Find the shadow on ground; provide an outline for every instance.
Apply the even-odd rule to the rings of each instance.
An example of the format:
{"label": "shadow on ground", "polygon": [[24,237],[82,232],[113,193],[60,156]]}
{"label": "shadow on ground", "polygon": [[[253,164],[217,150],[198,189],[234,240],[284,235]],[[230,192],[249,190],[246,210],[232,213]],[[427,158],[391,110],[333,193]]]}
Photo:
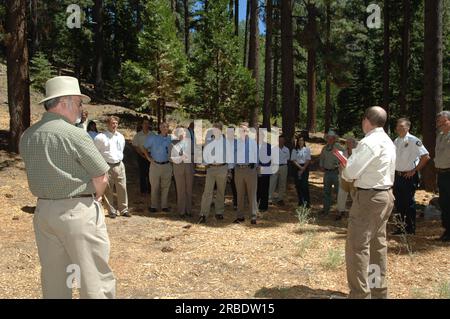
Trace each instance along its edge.
{"label": "shadow on ground", "polygon": [[315,289],[302,285],[296,285],[298,286],[286,287],[262,288],[255,293],[255,298],[285,299],[329,299],[333,296],[346,299],[347,295],[339,291],[328,290],[320,289]]}

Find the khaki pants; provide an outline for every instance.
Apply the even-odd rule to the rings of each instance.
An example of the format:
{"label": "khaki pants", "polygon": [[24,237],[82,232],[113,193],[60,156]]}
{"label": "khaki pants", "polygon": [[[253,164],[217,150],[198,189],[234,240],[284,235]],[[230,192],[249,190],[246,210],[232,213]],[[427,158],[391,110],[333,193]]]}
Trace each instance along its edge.
{"label": "khaki pants", "polygon": [[[284,200],[286,190],[288,171],[288,165],[279,165],[278,170],[276,173],[272,174],[270,178],[269,197],[269,201],[280,201]],[[276,191],[278,195],[275,199],[274,194]]]}
{"label": "khaki pants", "polygon": [[237,166],[235,170],[235,176],[236,188],[238,197],[237,202],[238,206],[237,213],[237,218],[244,218],[245,200],[245,195],[246,193],[249,203],[249,207],[252,219],[256,219],[257,214],[258,210],[257,203],[257,168],[244,168]]}
{"label": "khaki pants", "polygon": [[107,232],[104,213],[101,205],[92,198],[73,198],[75,199],[51,200],[39,199],[33,219],[37,246],[41,265],[41,277],[43,297],[53,299],[72,299],[72,290],[69,286],[72,277],[81,279],[76,283],[80,288],[80,298],[115,298],[115,279],[113,273],[108,264],[110,247],[109,238]]}
{"label": "khaki pants", "polygon": [[[150,171],[149,176],[151,187],[151,207],[156,209],[161,208],[168,208],[168,195],[171,183],[172,175],[172,166],[170,163],[164,164],[160,164],[152,162],[150,166]],[[161,198],[161,203],[159,202]]]}
{"label": "khaki pants", "polygon": [[192,163],[182,163],[178,164],[173,164],[173,173],[175,178],[177,194],[177,208],[180,215],[188,214],[192,214],[192,195],[193,185],[194,171],[194,167]]}
{"label": "khaki pants", "polygon": [[114,199],[113,195],[114,187],[116,188],[118,208],[117,210],[120,214],[128,211],[128,201],[126,180],[126,176],[125,167],[122,161],[120,164],[110,165],[110,169],[108,172],[108,186],[105,192],[105,196],[106,196],[110,206],[108,207],[109,213],[116,213],[114,207]]}
{"label": "khaki pants", "polygon": [[348,228],[346,246],[346,257],[347,275],[350,291],[349,298],[387,298],[387,285],[386,280],[387,258],[386,226],[394,205],[394,198],[391,190],[387,191],[361,190],[357,190],[354,195],[353,202],[349,215]]}
{"label": "khaki pants", "polygon": [[204,216],[208,216],[210,209],[214,193],[214,185],[217,185],[216,195],[215,202],[215,215],[223,215],[224,211],[225,193],[227,178],[228,168],[227,164],[222,166],[212,166],[208,167],[206,176],[205,185],[204,191],[202,196],[201,207],[200,215]]}

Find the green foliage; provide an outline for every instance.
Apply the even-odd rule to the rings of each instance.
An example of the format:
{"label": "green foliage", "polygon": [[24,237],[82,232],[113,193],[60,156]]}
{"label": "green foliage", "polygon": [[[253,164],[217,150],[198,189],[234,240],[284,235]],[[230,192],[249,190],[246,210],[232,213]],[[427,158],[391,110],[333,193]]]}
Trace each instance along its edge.
{"label": "green foliage", "polygon": [[186,97],[186,101],[189,108],[195,115],[213,120],[221,120],[225,122],[236,122],[249,117],[250,106],[255,104],[256,94],[256,84],[249,71],[242,66],[242,57],[240,53],[238,38],[235,37],[233,24],[229,17],[228,5],[229,1],[225,0],[209,1],[207,11],[200,10],[197,13],[199,17],[198,28],[193,36],[192,56],[190,70],[194,83],[192,94]]}
{"label": "green foliage", "polygon": [[175,23],[175,19],[168,2],[163,0],[148,1],[145,11],[143,23],[143,29],[139,36],[139,51],[137,61],[126,60],[122,65],[121,78],[124,84],[126,97],[133,101],[135,107],[139,110],[149,109],[156,106],[157,101],[161,99],[165,101],[178,101],[184,94],[184,86],[189,80],[187,72],[187,62],[183,50],[182,44],[178,38]]}
{"label": "green foliage", "polygon": [[56,72],[51,64],[46,57],[44,53],[38,52],[31,61],[30,66],[31,83],[32,87],[42,93],[45,93],[45,85],[46,81],[54,76]]}
{"label": "green foliage", "polygon": [[334,249],[329,249],[327,253],[327,255],[324,259],[322,263],[322,265],[325,269],[332,270],[339,268],[344,262],[344,254],[342,251]]}

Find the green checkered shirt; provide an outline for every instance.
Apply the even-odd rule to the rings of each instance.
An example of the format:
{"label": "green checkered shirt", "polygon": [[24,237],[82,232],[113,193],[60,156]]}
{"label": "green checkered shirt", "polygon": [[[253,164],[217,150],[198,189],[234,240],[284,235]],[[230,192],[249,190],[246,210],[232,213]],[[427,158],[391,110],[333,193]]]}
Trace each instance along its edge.
{"label": "green checkered shirt", "polygon": [[69,123],[67,119],[60,115],[46,111],[40,121],[32,126],[24,132],[19,145],[21,155],[24,160],[30,189],[33,195],[39,198],[54,199],[60,199],[72,197],[84,194],[93,194],[95,190],[91,179],[104,174],[109,170],[109,166],[98,151],[87,132]]}

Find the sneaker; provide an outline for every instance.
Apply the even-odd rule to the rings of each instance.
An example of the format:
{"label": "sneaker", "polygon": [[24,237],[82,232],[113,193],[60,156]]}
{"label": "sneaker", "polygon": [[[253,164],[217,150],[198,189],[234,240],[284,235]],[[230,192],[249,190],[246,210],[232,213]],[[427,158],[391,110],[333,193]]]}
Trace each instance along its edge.
{"label": "sneaker", "polygon": [[239,224],[240,223],[245,221],[245,218],[238,218],[234,220],[233,223]]}
{"label": "sneaker", "polygon": [[109,212],[108,215],[109,218],[114,219],[118,216],[117,215],[116,213]]}
{"label": "sneaker", "polygon": [[252,225],[256,225],[257,223],[256,219],[252,219],[251,222]]}
{"label": "sneaker", "polygon": [[151,213],[156,213],[157,211],[157,209],[155,208],[149,207],[148,211]]}
{"label": "sneaker", "polygon": [[206,217],[204,216],[200,216],[199,221],[198,219],[198,224],[205,224],[206,222]]}

